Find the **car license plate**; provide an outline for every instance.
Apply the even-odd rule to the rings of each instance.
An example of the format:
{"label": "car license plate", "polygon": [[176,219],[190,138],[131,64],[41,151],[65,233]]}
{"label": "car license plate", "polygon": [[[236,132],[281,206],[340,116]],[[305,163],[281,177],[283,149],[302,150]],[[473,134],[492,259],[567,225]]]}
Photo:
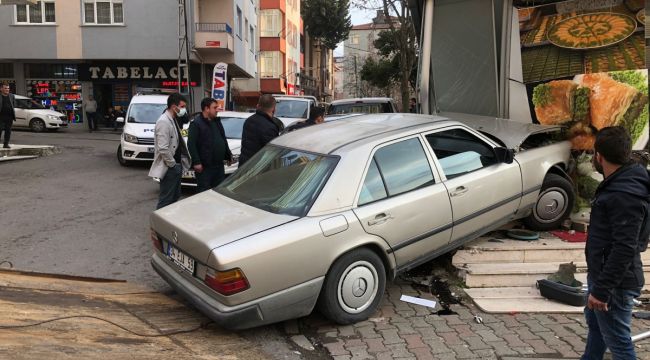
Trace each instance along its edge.
{"label": "car license plate", "polygon": [[195,260],[188,255],[173,246],[168,244],[167,253],[168,257],[176,263],[181,268],[188,271],[192,274],[194,273],[195,264]]}
{"label": "car license plate", "polygon": [[153,153],[155,152],[155,148],[153,147],[149,147],[148,150],[149,153]]}
{"label": "car license plate", "polygon": [[189,179],[193,179],[195,178],[195,174],[194,170],[185,170],[182,177],[185,178]]}

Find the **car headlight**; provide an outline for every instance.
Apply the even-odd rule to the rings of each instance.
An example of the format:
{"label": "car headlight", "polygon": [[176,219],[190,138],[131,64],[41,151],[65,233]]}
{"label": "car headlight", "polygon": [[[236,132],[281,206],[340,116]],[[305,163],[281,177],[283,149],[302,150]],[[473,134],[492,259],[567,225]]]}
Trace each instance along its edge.
{"label": "car headlight", "polygon": [[138,142],[138,138],[136,136],[129,134],[124,133],[124,139],[126,142],[135,143],[137,144]]}
{"label": "car headlight", "polygon": [[47,115],[48,119],[51,120],[56,121],[60,120],[58,116],[51,115]]}

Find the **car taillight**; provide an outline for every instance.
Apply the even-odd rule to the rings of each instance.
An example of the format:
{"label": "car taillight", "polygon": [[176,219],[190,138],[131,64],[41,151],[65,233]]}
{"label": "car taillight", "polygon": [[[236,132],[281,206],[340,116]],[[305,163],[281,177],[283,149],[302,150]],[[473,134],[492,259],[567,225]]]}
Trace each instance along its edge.
{"label": "car taillight", "polygon": [[239,269],[234,269],[226,271],[217,271],[209,268],[206,273],[204,281],[209,287],[223,295],[231,295],[245,290],[249,288],[248,282],[243,272]]}
{"label": "car taillight", "polygon": [[154,247],[155,248],[159,250],[160,252],[164,252],[162,247],[162,243],[158,237],[156,232],[152,229],[151,230],[151,241]]}

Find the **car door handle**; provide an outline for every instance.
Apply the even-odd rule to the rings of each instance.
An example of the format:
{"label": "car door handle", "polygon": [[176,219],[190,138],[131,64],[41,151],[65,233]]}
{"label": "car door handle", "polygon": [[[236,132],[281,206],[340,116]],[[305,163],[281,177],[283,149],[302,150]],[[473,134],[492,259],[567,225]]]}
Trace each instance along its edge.
{"label": "car door handle", "polygon": [[379,225],[384,223],[393,218],[387,213],[382,213],[377,215],[376,215],[374,220],[369,220],[368,223],[369,226]]}
{"label": "car door handle", "polygon": [[450,193],[450,196],[454,197],[463,195],[469,191],[469,189],[463,186],[458,186],[454,191]]}

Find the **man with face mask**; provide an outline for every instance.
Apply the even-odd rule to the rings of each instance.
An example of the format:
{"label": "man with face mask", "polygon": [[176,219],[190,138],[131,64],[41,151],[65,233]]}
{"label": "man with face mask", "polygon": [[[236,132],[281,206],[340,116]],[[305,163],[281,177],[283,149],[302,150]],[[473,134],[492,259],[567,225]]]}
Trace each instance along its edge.
{"label": "man with face mask", "polygon": [[185,97],[177,93],[169,95],[167,102],[167,109],[156,122],[154,133],[155,145],[154,161],[149,172],[149,177],[160,178],[160,191],[159,200],[156,209],[159,209],[177,201],[180,197],[181,193],[181,181],[183,172],[190,168],[190,156],[185,142],[182,137],[179,123],[179,119],[185,117],[187,113]]}
{"label": "man with face mask", "polygon": [[594,168],[605,177],[598,188],[592,203],[589,232],[585,251],[588,269],[588,282],[589,294],[585,315],[589,329],[586,347],[582,360],[602,359],[607,348],[611,351],[613,359],[636,359],[635,351],[631,339],[631,317],[634,297],[638,297],[645,282],[640,252],[646,250],[650,233],[649,213],[650,209],[650,173],[642,165],[630,161],[631,141],[627,130],[621,127],[606,127],[598,133],[595,142]]}

